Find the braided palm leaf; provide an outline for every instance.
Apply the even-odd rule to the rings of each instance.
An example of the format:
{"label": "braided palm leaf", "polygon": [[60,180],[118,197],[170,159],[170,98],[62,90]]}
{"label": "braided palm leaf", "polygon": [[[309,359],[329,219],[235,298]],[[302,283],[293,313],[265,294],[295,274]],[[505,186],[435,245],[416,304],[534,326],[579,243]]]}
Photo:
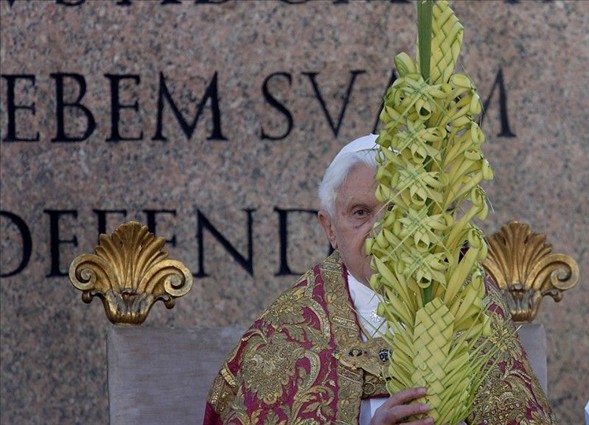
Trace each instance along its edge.
{"label": "braided palm leaf", "polygon": [[[492,178],[492,171],[480,148],[485,138],[474,117],[481,112],[480,100],[474,85],[466,75],[454,73],[463,38],[463,28],[446,1],[437,1],[431,10],[431,38],[420,22],[418,54],[422,59],[414,61],[404,52],[396,56],[395,63],[399,77],[388,90],[380,117],[382,128],[378,138],[377,199],[386,204],[385,213],[366,242],[366,250],[372,257],[373,275],[369,284],[381,295],[378,313],[387,321],[389,330],[385,337],[393,352],[389,370],[388,391],[393,394],[403,389],[421,386],[428,387],[427,402],[432,409],[429,414],[439,423],[452,425],[464,420],[471,410],[475,391],[487,372],[485,366],[491,354],[483,354],[480,343],[489,331],[490,323],[485,311],[484,273],[480,263],[486,257],[487,249],[483,234],[473,223],[474,218],[485,219],[487,212],[487,198],[479,182]],[[420,63],[429,64],[429,70],[420,70]],[[424,53],[430,53],[426,61]]]}

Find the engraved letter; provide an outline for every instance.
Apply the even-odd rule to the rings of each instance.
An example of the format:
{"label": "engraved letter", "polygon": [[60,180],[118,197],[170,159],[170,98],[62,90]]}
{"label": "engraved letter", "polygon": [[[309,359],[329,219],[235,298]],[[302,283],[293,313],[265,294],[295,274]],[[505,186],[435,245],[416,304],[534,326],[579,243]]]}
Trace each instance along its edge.
{"label": "engraved letter", "polygon": [[[170,214],[176,217],[176,210],[154,210],[146,209],[144,210],[147,219],[146,224],[150,232],[157,235],[156,228],[157,221],[156,216],[159,214]],[[166,239],[166,243],[172,244],[171,245],[176,247],[176,235],[173,235],[171,239]]]}
{"label": "engraved letter", "polygon": [[266,78],[263,84],[263,93],[264,97],[269,104],[275,108],[285,116],[287,121],[287,130],[281,135],[272,136],[266,133],[262,127],[261,134],[262,139],[281,140],[287,137],[291,131],[293,126],[293,117],[289,110],[272,95],[268,87],[270,80],[274,77],[285,77],[288,81],[289,87],[292,82],[292,76],[288,73],[282,72],[278,72],[270,75]]}
{"label": "engraved letter", "polygon": [[487,110],[495,90],[495,87],[499,86],[499,99],[500,117],[501,131],[496,135],[499,137],[506,137],[513,138],[517,136],[511,131],[509,124],[507,108],[507,94],[504,83],[503,72],[500,67],[490,93],[483,105],[483,113],[481,114],[480,125],[482,125]]}
{"label": "engraved letter", "polygon": [[197,232],[196,236],[198,244],[198,271],[194,277],[209,277],[204,268],[204,229],[206,228],[211,234],[240,265],[253,277],[253,254],[252,221],[252,213],[256,209],[244,209],[247,214],[247,239],[248,253],[246,258],[237,251],[229,242],[210,222],[198,209],[197,212]]}
{"label": "engraved letter", "polygon": [[16,104],[15,97],[15,83],[17,79],[30,80],[32,84],[33,90],[35,87],[35,75],[3,75],[1,76],[7,80],[7,95],[6,99],[7,121],[7,133],[3,140],[6,142],[34,142],[39,141],[39,133],[37,132],[35,136],[31,138],[23,137],[19,137],[17,134],[16,121],[16,113],[17,109],[27,109],[31,111],[31,115],[35,115],[35,102],[28,105]]}
{"label": "engraved letter", "polygon": [[[86,92],[86,82],[84,77],[80,74],[68,73],[53,73],[49,75],[56,80],[56,107],[57,133],[55,137],[50,141],[55,142],[77,142],[85,140],[92,134],[96,127],[95,119],[89,109],[80,103]],[[65,134],[64,113],[65,108],[71,108],[79,111],[86,117],[87,125],[84,133],[80,136],[69,136]],[[71,78],[79,85],[79,93],[76,100],[71,103],[66,103],[64,99],[64,78]]]}
{"label": "engraved letter", "polygon": [[67,243],[78,247],[77,237],[74,234],[73,239],[65,240],[60,239],[59,224],[60,217],[63,215],[71,215],[77,219],[77,210],[44,210],[45,213],[49,215],[50,221],[50,240],[51,262],[51,272],[45,277],[56,277],[67,276],[67,272],[60,271],[60,245]]}
{"label": "engraved letter", "polygon": [[137,86],[142,81],[138,75],[124,75],[104,74],[110,80],[111,84],[111,133],[110,137],[106,141],[110,142],[143,140],[143,132],[141,131],[139,135],[135,137],[127,137],[121,136],[119,131],[120,113],[120,109],[132,109],[138,112],[139,108],[137,99],[133,104],[120,104],[120,81],[124,79],[129,79],[134,81]]}
{"label": "engraved letter", "polygon": [[187,122],[179,109],[174,102],[167,87],[164,75],[160,72],[159,93],[157,107],[157,126],[156,133],[151,140],[156,140],[167,141],[167,139],[163,134],[163,123],[164,99],[168,102],[173,113],[187,138],[190,139],[195,129],[199,117],[209,97],[211,101],[211,109],[213,120],[213,125],[212,132],[207,140],[228,140],[222,135],[221,124],[221,114],[219,106],[219,102],[217,78],[217,72],[215,72],[213,78],[197,108],[196,115],[191,123]]}
{"label": "engraved letter", "polygon": [[315,95],[318,100],[332,130],[335,136],[337,137],[350,97],[356,76],[366,72],[362,70],[354,70],[350,72],[352,74],[343,102],[337,121],[335,123],[329,112],[320,91],[315,78],[319,74],[315,72],[303,72],[303,75],[307,75],[311,81]]}
{"label": "engraved letter", "polygon": [[[6,211],[0,211],[0,216],[6,217],[14,223],[20,233],[22,240],[22,254],[20,263],[14,270],[6,272],[0,272],[0,277],[9,277],[17,274],[24,270],[28,264],[32,253],[32,239],[30,230],[24,220],[16,214]],[[15,242],[8,245],[12,247],[18,244]],[[3,258],[8,257],[7,252],[4,252]]]}

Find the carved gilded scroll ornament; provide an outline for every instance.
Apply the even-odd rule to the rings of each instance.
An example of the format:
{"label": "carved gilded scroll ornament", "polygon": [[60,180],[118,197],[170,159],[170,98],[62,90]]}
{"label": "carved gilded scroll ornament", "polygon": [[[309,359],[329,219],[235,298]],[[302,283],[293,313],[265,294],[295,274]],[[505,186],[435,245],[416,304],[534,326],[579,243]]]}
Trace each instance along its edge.
{"label": "carved gilded scroll ornament", "polygon": [[149,232],[146,226],[136,222],[129,222],[122,225],[111,235],[100,235],[99,244],[95,249],[95,254],[83,254],[73,260],[69,269],[69,278],[74,287],[83,292],[82,300],[89,304],[96,295],[102,300],[108,319],[113,323],[139,324],[143,323],[155,302],[161,299],[168,309],[174,306],[175,298],[183,296],[191,289],[193,281],[191,272],[181,262],[168,259],[168,253],[162,249],[166,241]]}
{"label": "carved gilded scroll ornament", "polygon": [[552,246],[546,243],[546,235],[533,233],[527,224],[513,221],[501,227],[500,231],[487,238],[489,250],[487,259],[483,262],[483,266],[502,290],[515,322],[531,322],[535,318],[543,297],[549,295],[557,302],[562,299],[564,291],[573,287],[578,283],[579,275],[579,269],[575,260],[568,255],[557,253],[552,253]]}

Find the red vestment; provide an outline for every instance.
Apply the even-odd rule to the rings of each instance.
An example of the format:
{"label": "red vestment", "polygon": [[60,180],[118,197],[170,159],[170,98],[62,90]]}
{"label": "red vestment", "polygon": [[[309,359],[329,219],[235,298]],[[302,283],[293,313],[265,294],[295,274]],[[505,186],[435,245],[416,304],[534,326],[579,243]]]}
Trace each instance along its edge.
{"label": "red vestment", "polygon": [[[204,425],[226,424],[358,424],[361,398],[387,395],[383,379],[378,372],[386,345],[380,337],[362,345],[359,325],[347,287],[347,273],[337,251],[323,262],[310,270],[271,304],[245,333],[226,360],[212,386],[206,408]],[[500,349],[493,371],[478,390],[474,410],[468,423],[505,425],[528,424],[555,424],[554,418],[541,388],[530,367],[510,321],[506,319],[506,309],[498,289],[492,283],[486,288],[491,301],[490,314],[493,321],[493,339]]]}

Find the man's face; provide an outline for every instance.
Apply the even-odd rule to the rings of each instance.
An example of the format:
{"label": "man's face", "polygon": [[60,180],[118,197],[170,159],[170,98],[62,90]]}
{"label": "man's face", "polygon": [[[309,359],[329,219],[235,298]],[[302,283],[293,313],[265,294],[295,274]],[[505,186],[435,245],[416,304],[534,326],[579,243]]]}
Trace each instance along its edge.
{"label": "man's face", "polygon": [[337,192],[333,217],[331,217],[324,211],[319,211],[319,220],[333,248],[338,249],[344,263],[352,275],[361,282],[367,285],[370,277],[373,272],[370,266],[370,258],[365,253],[365,240],[371,231],[373,224],[382,216],[383,204],[376,200],[375,195],[377,184],[375,180],[375,169],[361,163],[354,166],[349,173],[347,178]]}

